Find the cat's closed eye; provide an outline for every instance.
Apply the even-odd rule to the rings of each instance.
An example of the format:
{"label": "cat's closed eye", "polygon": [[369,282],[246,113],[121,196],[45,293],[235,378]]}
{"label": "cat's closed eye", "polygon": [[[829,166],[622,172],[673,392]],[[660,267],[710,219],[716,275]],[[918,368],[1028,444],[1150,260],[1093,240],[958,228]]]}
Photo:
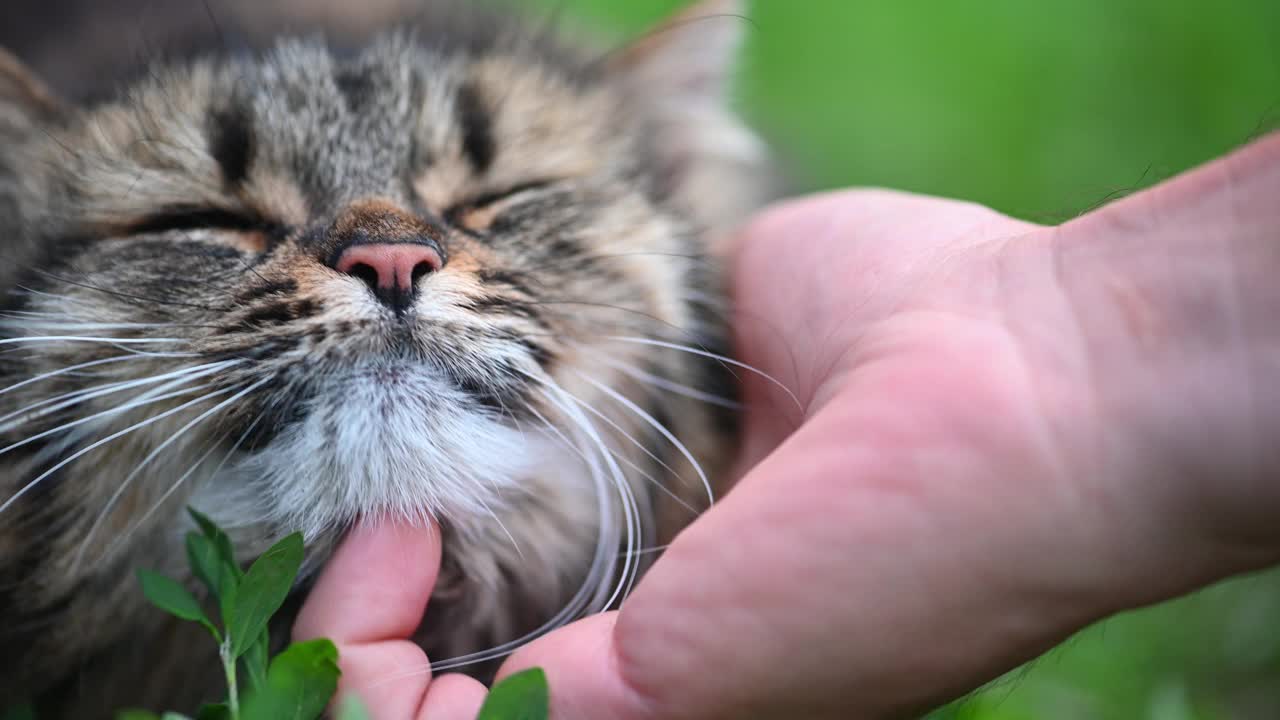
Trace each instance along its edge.
{"label": "cat's closed eye", "polygon": [[[122,234],[129,236],[156,235],[175,232],[184,233],[202,232],[202,239],[212,239],[251,253],[263,253],[289,232],[289,228],[252,212],[215,207],[173,206],[155,211],[126,226]],[[480,235],[490,230],[495,220],[505,211],[553,187],[555,180],[536,180],[514,184],[475,195],[444,210],[443,217],[450,225],[469,233]]]}
{"label": "cat's closed eye", "polygon": [[556,181],[548,179],[523,182],[503,187],[497,190],[481,193],[456,204],[444,212],[444,219],[452,225],[473,234],[483,234],[489,231],[502,213],[545,192],[553,189]]}
{"label": "cat's closed eye", "polygon": [[158,210],[127,226],[122,234],[129,236],[156,235],[168,233],[201,233],[201,239],[212,239],[232,246],[245,252],[260,253],[269,249],[273,243],[288,233],[284,226],[249,212],[212,207],[175,206]]}

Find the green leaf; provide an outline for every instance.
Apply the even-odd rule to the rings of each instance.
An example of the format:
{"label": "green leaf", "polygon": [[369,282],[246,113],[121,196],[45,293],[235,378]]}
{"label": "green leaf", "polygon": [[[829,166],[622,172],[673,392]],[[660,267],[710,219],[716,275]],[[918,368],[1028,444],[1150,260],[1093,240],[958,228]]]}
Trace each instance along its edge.
{"label": "green leaf", "polygon": [[127,710],[118,711],[115,716],[115,720],[160,720],[159,716],[152,712],[138,709],[125,709]]}
{"label": "green leaf", "polygon": [[206,538],[212,542],[220,558],[232,568],[237,579],[243,575],[236,558],[233,546],[228,535],[206,516],[192,508],[188,507],[188,513],[200,528]]}
{"label": "green leaf", "polygon": [[250,646],[241,659],[245,671],[246,689],[251,692],[264,684],[266,680],[268,665],[269,634],[265,629],[256,641]]}
{"label": "green leaf", "polygon": [[340,673],[337,663],[337,649],[331,641],[324,638],[293,644],[273,659],[268,670],[266,682],[258,691],[248,696],[241,709],[241,720],[315,720],[324,710],[336,690]]}
{"label": "green leaf", "polygon": [[192,720],[188,716],[178,713],[169,711],[171,712],[166,712],[161,716],[160,720]]}
{"label": "green leaf", "polygon": [[544,671],[540,668],[532,668],[508,677],[494,686],[487,697],[476,720],[546,720],[549,716],[549,691]]}
{"label": "green leaf", "polygon": [[222,571],[221,566],[223,561],[213,541],[201,534],[194,532],[189,532],[186,536],[185,544],[188,558],[193,574],[204,583],[213,597],[220,597],[220,592]]}
{"label": "green leaf", "polygon": [[293,533],[279,541],[253,563],[244,576],[237,591],[231,614],[224,617],[231,640],[232,657],[237,658],[249,648],[266,628],[270,618],[282,605],[291,589],[302,562],[304,551],[301,533]]}
{"label": "green leaf", "polygon": [[341,706],[337,712],[335,720],[371,720],[370,716],[365,706],[359,698],[349,693],[343,700]]}
{"label": "green leaf", "polygon": [[218,704],[207,704],[201,707],[196,717],[196,720],[231,720],[231,715],[230,708],[224,703]]}
{"label": "green leaf", "polygon": [[230,619],[235,613],[235,604],[237,600],[239,588],[239,580],[235,570],[223,561],[219,566],[219,579],[218,584],[220,591],[218,598],[219,602],[219,610],[224,628],[230,629]]}
{"label": "green leaf", "polygon": [[215,638],[220,640],[220,635],[206,615],[196,599],[178,582],[165,576],[140,568],[138,575],[144,594],[152,604],[181,619],[200,623],[208,629]]}

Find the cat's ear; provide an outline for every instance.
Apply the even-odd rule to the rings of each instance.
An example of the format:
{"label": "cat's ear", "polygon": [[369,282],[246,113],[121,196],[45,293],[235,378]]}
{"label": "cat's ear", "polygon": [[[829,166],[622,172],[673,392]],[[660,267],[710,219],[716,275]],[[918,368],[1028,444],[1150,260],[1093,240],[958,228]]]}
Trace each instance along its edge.
{"label": "cat's ear", "polygon": [[624,73],[639,84],[645,85],[671,99],[720,105],[725,102],[732,80],[733,71],[748,22],[742,0],[699,0],[666,19],[635,40],[613,59],[614,69]]}
{"label": "cat's ear", "polygon": [[62,104],[55,94],[29,69],[19,59],[0,47],[0,121],[34,124],[40,120],[55,116],[62,112]]}
{"label": "cat's ear", "polygon": [[731,108],[731,93],[740,47],[750,25],[742,0],[699,0],[643,35],[612,59],[611,70],[641,103],[649,107],[655,122],[654,149],[665,191],[683,206],[717,239],[744,220],[746,214],[761,202],[771,189],[765,149],[760,140],[738,119]]}

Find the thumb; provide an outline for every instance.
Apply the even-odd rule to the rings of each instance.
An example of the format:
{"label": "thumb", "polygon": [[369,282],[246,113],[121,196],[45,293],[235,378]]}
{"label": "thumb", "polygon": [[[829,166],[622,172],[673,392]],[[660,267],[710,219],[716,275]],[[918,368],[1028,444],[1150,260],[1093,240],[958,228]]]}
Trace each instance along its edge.
{"label": "thumb", "polygon": [[616,611],[591,616],[559,629],[523,647],[504,663],[498,674],[499,680],[514,673],[534,667],[542,668],[546,674],[550,691],[551,717],[555,720],[647,720],[658,717],[655,708],[640,692],[629,684],[623,674],[619,661],[614,630],[619,616]]}

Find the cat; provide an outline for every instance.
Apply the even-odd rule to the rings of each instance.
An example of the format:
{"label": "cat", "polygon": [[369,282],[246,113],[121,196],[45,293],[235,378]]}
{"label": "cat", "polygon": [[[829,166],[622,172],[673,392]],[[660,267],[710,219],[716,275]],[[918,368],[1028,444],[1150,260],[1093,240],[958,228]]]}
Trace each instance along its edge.
{"label": "cat", "polygon": [[8,38],[58,79],[53,89],[10,53],[0,54],[0,613],[0,704],[37,697],[45,717],[105,717],[122,706],[193,710],[218,674],[198,632],[146,606],[133,572],[142,566],[190,581],[182,542],[193,506],[227,528],[246,561],[291,530],[305,533],[308,580],[357,518],[435,519],[444,533],[444,567],[420,638],[433,660],[464,669],[494,658],[536,633],[618,603],[659,544],[708,505],[723,481],[734,443],[735,406],[720,243],[767,192],[767,153],[727,103],[727,88],[744,23],[738,1],[702,0],[620,50],[585,49],[536,23],[439,1],[273,5],[228,0],[219,4],[154,5],[185,20],[172,34],[190,56],[126,50],[118,28],[136,16],[82,7],[59,18],[54,43],[24,33],[22,4],[14,4]]}

